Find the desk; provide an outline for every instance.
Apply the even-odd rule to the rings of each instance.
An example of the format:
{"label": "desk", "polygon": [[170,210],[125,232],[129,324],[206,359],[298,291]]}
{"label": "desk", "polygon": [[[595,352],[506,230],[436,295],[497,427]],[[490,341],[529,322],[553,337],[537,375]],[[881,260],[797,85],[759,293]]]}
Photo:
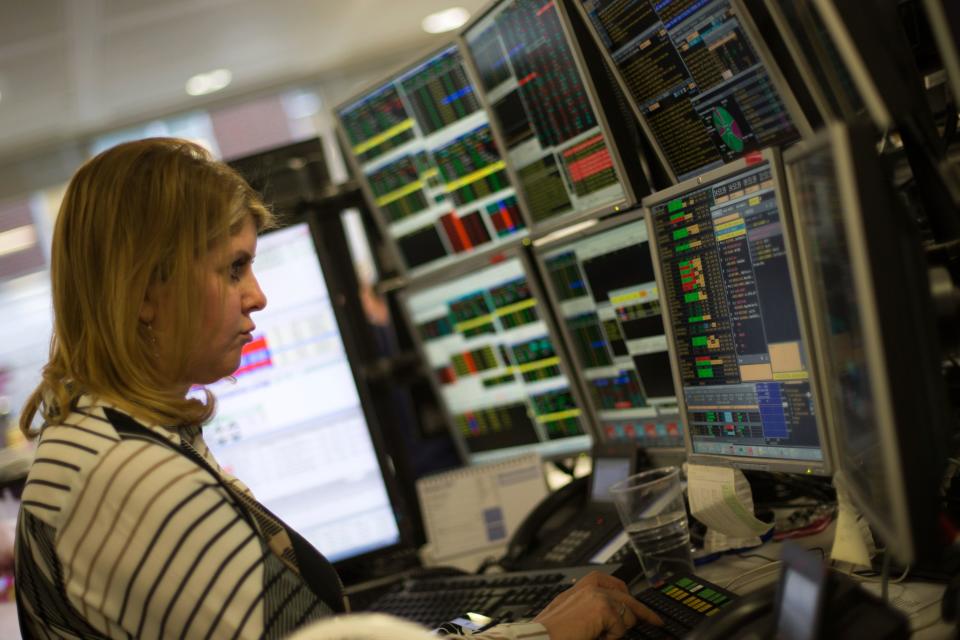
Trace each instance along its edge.
{"label": "desk", "polygon": [[[779,579],[780,564],[774,564],[751,554],[756,554],[773,559],[779,559],[783,543],[773,542],[743,553],[746,557],[730,554],[710,563],[697,567],[695,573],[704,579],[738,594],[743,595],[773,584]],[[899,583],[890,583],[888,592],[891,603],[909,617],[912,629],[921,629],[911,637],[921,640],[930,640],[954,637],[951,626],[940,621],[940,603],[945,584],[909,580]],[[821,533],[795,540],[798,544],[809,549],[820,548],[828,552],[831,547],[834,532],[832,525]],[[880,582],[861,582],[861,586],[876,595],[880,595]],[[898,578],[892,575],[891,580]]]}
{"label": "desk", "polygon": [[[900,608],[910,617],[911,629],[923,628],[912,636],[918,640],[932,640],[952,638],[952,627],[942,622],[929,626],[940,618],[940,599],[945,587],[941,584],[913,581],[907,582],[890,584],[889,595],[892,603]],[[760,558],[726,555],[717,560],[697,568],[696,575],[741,595],[757,590],[774,583],[779,578],[779,565],[774,565]],[[20,638],[15,605],[11,602],[0,602],[0,638],[15,640]],[[797,541],[807,548],[820,547],[828,551],[833,536],[832,527],[823,532]],[[745,554],[757,554],[772,558],[779,558],[783,543],[771,542]],[[880,583],[863,583],[864,587],[876,595],[880,593]]]}

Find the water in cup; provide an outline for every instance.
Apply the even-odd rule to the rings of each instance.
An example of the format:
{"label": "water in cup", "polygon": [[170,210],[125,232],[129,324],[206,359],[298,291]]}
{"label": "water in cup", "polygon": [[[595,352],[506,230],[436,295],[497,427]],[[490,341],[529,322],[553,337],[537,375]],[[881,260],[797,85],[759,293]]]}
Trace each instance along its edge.
{"label": "water in cup", "polygon": [[650,583],[657,583],[671,573],[689,573],[691,569],[691,560],[690,543],[686,511],[665,514],[632,523],[625,528],[632,546],[640,561],[645,576]]}

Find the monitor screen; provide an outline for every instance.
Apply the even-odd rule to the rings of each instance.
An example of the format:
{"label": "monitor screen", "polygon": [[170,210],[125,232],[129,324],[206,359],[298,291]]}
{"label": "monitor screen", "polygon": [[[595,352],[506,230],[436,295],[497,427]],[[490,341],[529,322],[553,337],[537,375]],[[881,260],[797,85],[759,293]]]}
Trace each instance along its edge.
{"label": "monitor screen", "polygon": [[536,248],[554,308],[560,317],[576,365],[575,370],[587,392],[587,403],[593,410],[603,441],[630,441],[644,447],[683,447],[683,438],[677,414],[676,393],[668,356],[668,345],[660,309],[660,300],[647,238],[647,227],[642,217],[630,214],[628,220],[617,219],[602,223],[570,240],[566,239]]}
{"label": "monitor screen", "polygon": [[[888,491],[884,479],[884,464],[877,431],[872,427],[877,418],[869,368],[866,361],[866,343],[862,330],[862,311],[859,307],[849,253],[847,234],[843,224],[840,188],[836,179],[836,168],[832,154],[828,148],[790,165],[791,183],[798,209],[798,216],[802,215],[803,227],[811,262],[819,277],[811,281],[811,286],[821,287],[824,319],[829,326],[827,355],[837,376],[832,395],[836,401],[836,419],[842,428],[835,432],[838,456],[855,452],[855,464],[842,465],[854,482],[868,491],[867,500],[885,509],[891,504],[880,497]],[[886,521],[890,521],[891,513],[885,512],[880,515]]]}
{"label": "monitor screen", "polygon": [[847,67],[819,14],[811,5],[811,0],[764,0],[778,30],[777,36],[783,39],[820,109],[823,116],[828,119],[851,119],[861,112],[865,105]]}
{"label": "monitor screen", "polygon": [[793,243],[774,152],[765,152],[688,182],[645,200],[659,264],[662,304],[669,327],[681,392],[679,400],[689,435],[689,454],[705,460],[721,458],[745,466],[817,473],[828,472],[829,458],[825,454],[818,421],[818,394],[797,302],[799,294],[793,258]]}
{"label": "monitor screen", "polygon": [[564,26],[561,3],[538,0],[501,0],[467,28],[463,35],[483,92],[507,147],[506,159],[514,168],[531,222],[537,225],[622,204],[626,198],[611,143],[598,118],[597,107],[579,67]]}
{"label": "monitor screen", "polygon": [[400,543],[400,532],[328,292],[309,227],[299,224],[260,236],[254,271],[269,301],[265,309],[253,316],[257,325],[253,341],[244,347],[240,367],[234,374],[235,381],[223,380],[207,387],[217,396],[216,418],[204,428],[204,438],[222,467],[248,485],[256,497],[334,562]]}
{"label": "monitor screen", "polygon": [[286,214],[293,214],[302,202],[317,198],[332,185],[325,157],[323,140],[317,137],[306,140],[260,151],[243,157],[233,158],[228,161],[261,196],[276,211]]}
{"label": "monitor screen", "polygon": [[631,459],[622,457],[596,457],[593,463],[591,483],[591,500],[594,502],[613,503],[613,498],[610,493],[610,488],[618,482],[625,479],[630,475],[631,467]]}
{"label": "monitor screen", "polygon": [[626,93],[672,176],[682,180],[740,157],[753,150],[788,143],[799,137],[798,124],[782,83],[775,84],[773,74],[729,0],[706,0],[698,2],[655,2],[648,0],[576,0],[617,74]]}
{"label": "monitor screen", "polygon": [[405,268],[412,275],[449,265],[474,252],[495,247],[526,233],[526,226],[509,179],[501,153],[494,141],[487,118],[463,67],[458,47],[450,45],[413,67],[393,76],[336,109],[347,144],[384,233],[394,244]]}
{"label": "monitor screen", "polygon": [[873,131],[834,125],[810,145],[788,156],[786,165],[796,218],[818,362],[827,390],[825,418],[834,439],[835,466],[844,474],[851,496],[887,547],[901,562],[910,562],[916,551],[931,542],[937,529],[938,489],[945,458],[949,416],[940,367],[940,356],[920,236],[907,213],[899,209],[896,196],[875,149]]}
{"label": "monitor screen", "polygon": [[545,319],[549,312],[534,291],[525,263],[516,254],[493,264],[480,260],[433,284],[417,285],[402,296],[403,303],[417,334],[422,351],[447,410],[455,438],[469,462],[481,462],[534,450],[546,458],[563,456],[590,449],[591,441],[579,400],[566,375],[566,362],[551,327]]}

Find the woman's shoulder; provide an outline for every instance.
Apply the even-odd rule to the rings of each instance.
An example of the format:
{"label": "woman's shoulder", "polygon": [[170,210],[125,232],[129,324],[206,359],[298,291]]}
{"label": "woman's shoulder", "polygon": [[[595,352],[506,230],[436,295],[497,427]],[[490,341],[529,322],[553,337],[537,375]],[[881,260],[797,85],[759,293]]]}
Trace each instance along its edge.
{"label": "woman's shoulder", "polygon": [[56,423],[43,426],[22,498],[22,507],[56,528],[87,494],[101,496],[107,493],[152,491],[152,487],[163,486],[164,479],[198,477],[202,482],[204,470],[178,452],[161,435],[138,423],[128,415],[110,407],[94,403],[79,403],[75,409]]}

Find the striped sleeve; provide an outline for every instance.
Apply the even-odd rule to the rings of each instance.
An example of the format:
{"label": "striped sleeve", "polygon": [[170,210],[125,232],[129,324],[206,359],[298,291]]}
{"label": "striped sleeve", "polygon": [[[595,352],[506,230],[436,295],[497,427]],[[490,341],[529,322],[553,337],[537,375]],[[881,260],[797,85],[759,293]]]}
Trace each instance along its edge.
{"label": "striped sleeve", "polygon": [[164,638],[169,637],[213,638],[260,637],[263,631],[264,549],[257,535],[216,481],[205,471],[173,451],[148,441],[124,438],[98,457],[59,527],[55,549],[63,567],[63,581],[70,603],[94,626],[110,637]]}

